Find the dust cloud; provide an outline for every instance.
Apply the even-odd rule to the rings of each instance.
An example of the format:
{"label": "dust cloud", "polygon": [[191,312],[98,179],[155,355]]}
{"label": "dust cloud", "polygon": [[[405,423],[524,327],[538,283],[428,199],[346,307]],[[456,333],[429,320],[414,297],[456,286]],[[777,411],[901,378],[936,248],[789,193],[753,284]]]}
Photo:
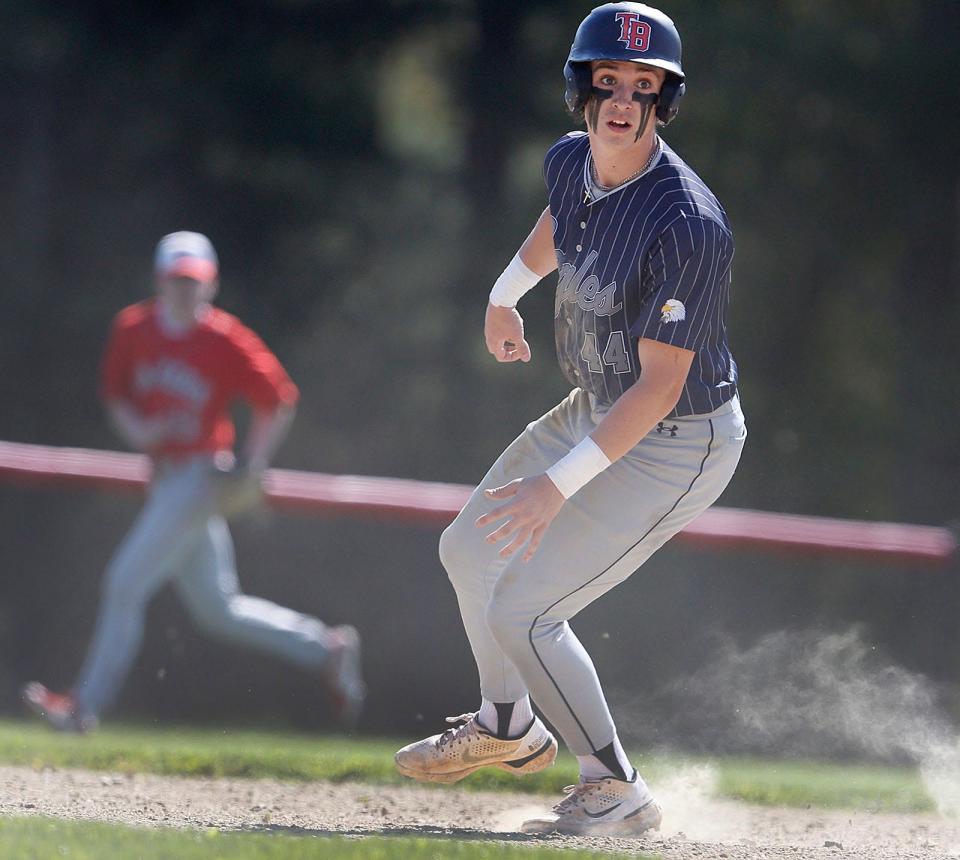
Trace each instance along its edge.
{"label": "dust cloud", "polygon": [[[941,814],[960,817],[960,737],[943,707],[940,689],[926,677],[885,661],[857,627],[837,634],[818,631],[781,631],[766,635],[745,650],[728,641],[718,645],[713,659],[700,670],[649,699],[634,698],[634,707],[641,713],[660,709],[658,743],[708,753],[749,753],[788,757],[855,759],[916,766]],[[639,720],[622,718],[629,705],[615,709],[622,736],[630,743],[628,724]],[[638,739],[649,746],[650,736]]]}

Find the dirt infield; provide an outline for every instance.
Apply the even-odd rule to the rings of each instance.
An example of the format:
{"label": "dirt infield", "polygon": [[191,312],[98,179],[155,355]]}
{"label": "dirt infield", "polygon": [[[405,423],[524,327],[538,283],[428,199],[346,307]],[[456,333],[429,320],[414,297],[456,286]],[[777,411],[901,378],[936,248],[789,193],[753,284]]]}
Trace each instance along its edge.
{"label": "dirt infield", "polygon": [[960,822],[928,814],[903,815],[767,808],[713,799],[702,788],[701,774],[693,771],[655,788],[665,810],[664,831],[642,839],[528,837],[515,832],[522,818],[544,810],[549,802],[523,794],[485,793],[413,785],[382,787],[354,784],[294,783],[269,780],[203,779],[141,775],[125,776],[83,771],[0,767],[0,815],[41,815],[139,825],[272,831],[321,836],[337,834],[357,837],[394,834],[572,847],[626,854],[646,851],[670,860],[733,860],[821,858],[960,858]]}

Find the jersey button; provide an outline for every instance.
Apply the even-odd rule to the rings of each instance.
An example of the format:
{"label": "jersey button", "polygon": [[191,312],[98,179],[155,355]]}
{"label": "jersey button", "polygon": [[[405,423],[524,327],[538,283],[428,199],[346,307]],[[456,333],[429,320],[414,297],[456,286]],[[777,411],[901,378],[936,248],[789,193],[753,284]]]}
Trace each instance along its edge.
{"label": "jersey button", "polygon": [[581,252],[582,250],[582,245],[578,244],[577,246],[576,244],[576,250],[577,252]]}
{"label": "jersey button", "polygon": [[581,221],[580,224],[581,229],[585,229],[586,227],[587,226],[585,221]]}

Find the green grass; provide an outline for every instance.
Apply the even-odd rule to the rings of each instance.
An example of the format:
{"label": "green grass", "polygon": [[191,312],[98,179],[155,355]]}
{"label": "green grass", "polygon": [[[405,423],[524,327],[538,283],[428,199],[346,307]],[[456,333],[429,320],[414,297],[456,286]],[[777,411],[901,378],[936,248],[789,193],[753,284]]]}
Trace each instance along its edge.
{"label": "green grass", "polygon": [[[398,740],[353,738],[326,735],[312,736],[274,732],[108,725],[91,736],[60,735],[39,724],[0,720],[0,762],[33,766],[74,767],[117,772],[303,780],[354,781],[375,784],[406,784],[393,767],[393,753],[403,742]],[[662,755],[637,755],[633,759],[655,788],[692,766],[708,766],[716,777],[714,791],[721,796],[767,805],[838,807],[891,811],[925,811],[934,808],[915,770],[869,765],[729,758],[696,758]],[[498,770],[479,771],[459,784],[468,789],[525,791],[531,793],[556,793],[578,778],[574,757],[562,752],[554,768],[520,779]]]}
{"label": "green grass", "polygon": [[811,806],[894,812],[932,811],[935,806],[925,791],[919,775],[912,769],[888,767],[878,765],[823,763],[800,761],[775,761],[748,759],[725,759],[717,762],[718,778],[716,788],[719,795],[764,805],[803,807]]}
{"label": "green grass", "polygon": [[[368,782],[378,784],[408,784],[394,769],[393,754],[403,742],[396,740],[348,738],[341,736],[234,730],[108,725],[93,735],[83,736],[56,733],[40,723],[0,721],[0,762],[33,766],[74,767],[130,773],[145,772],[182,775]],[[466,787],[480,789],[506,788],[533,793],[554,792],[577,779],[574,758],[562,757],[560,766],[520,780],[502,771],[480,772],[462,784]]]}
{"label": "green grass", "polygon": [[608,860],[610,855],[532,847],[422,838],[368,838],[360,840],[337,837],[203,831],[150,830],[93,823],[69,822],[43,818],[0,819],[0,857],[22,860],[47,860],[66,857],[70,860],[247,860],[410,860],[566,860]]}
{"label": "green grass", "polygon": [[392,753],[387,742],[355,741],[335,736],[311,736],[273,732],[167,727],[109,725],[94,734],[83,736],[56,733],[40,723],[0,721],[0,762],[33,766],[76,767],[132,773],[142,772],[196,776],[218,776],[304,780],[399,782],[403,779],[392,770]]}

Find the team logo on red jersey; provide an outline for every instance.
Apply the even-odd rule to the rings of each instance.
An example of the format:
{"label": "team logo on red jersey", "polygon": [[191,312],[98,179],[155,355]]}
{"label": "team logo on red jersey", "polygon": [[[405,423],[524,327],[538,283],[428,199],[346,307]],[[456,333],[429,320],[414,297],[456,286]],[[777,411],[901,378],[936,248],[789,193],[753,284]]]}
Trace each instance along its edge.
{"label": "team logo on red jersey", "polygon": [[621,26],[621,34],[618,40],[624,43],[628,50],[647,51],[650,45],[651,27],[649,23],[643,20],[637,12],[618,12],[615,17]]}

